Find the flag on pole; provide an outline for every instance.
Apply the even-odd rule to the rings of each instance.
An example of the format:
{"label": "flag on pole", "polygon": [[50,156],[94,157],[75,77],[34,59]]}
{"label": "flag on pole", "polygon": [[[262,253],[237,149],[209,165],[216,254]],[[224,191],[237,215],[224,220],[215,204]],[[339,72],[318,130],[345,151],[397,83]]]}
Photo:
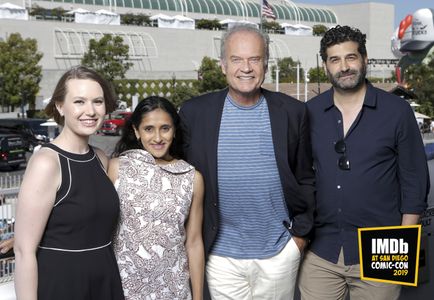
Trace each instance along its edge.
{"label": "flag on pole", "polygon": [[276,19],[276,16],[273,11],[271,6],[268,2],[267,0],[262,0],[262,16],[264,16],[270,18],[274,20]]}

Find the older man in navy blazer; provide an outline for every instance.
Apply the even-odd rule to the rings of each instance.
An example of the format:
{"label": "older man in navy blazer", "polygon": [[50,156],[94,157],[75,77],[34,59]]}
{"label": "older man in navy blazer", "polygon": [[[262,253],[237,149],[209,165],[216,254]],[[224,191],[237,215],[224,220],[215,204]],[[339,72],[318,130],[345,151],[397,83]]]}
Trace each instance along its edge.
{"label": "older man in navy blazer", "polygon": [[246,25],[231,27],[223,36],[221,44],[221,64],[228,83],[227,89],[191,99],[182,106],[180,113],[182,122],[185,158],[203,174],[206,187],[204,206],[203,236],[207,258],[206,277],[212,299],[292,299],[301,253],[306,245],[313,225],[314,195],[314,175],[312,167],[311,148],[307,111],[304,104],[284,94],[268,91],[261,88],[267,70],[269,53],[269,37],[256,28]]}

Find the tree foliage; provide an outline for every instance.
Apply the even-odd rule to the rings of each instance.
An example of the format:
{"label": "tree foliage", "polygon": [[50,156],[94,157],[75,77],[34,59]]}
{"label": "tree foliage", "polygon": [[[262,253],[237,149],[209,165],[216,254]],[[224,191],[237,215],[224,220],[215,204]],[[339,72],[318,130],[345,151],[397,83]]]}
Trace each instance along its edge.
{"label": "tree foliage", "polygon": [[120,36],[116,36],[106,34],[99,40],[91,39],[89,42],[89,47],[88,52],[85,53],[82,59],[81,64],[92,68],[98,72],[102,76],[110,82],[116,79],[120,79],[125,78],[125,74],[133,64],[128,62],[129,56],[129,45],[123,44],[123,40]]}
{"label": "tree foliage", "polygon": [[196,28],[198,29],[217,30],[221,30],[222,26],[217,19],[211,20],[205,19],[201,19],[197,21],[196,22]]}
{"label": "tree foliage", "polygon": [[[294,61],[291,57],[284,57],[286,58],[278,59],[277,61],[277,65],[279,69],[279,82],[284,83],[292,83],[297,81],[297,67],[298,61]],[[275,81],[276,79],[276,65],[271,66],[271,75],[273,80]],[[299,72],[299,78],[300,82],[304,82],[304,72],[303,68],[300,67]]]}
{"label": "tree foliage", "polygon": [[317,24],[312,27],[313,31],[313,35],[316,36],[323,36],[328,29],[325,25],[321,24]]}
{"label": "tree foliage", "polygon": [[194,86],[190,86],[177,83],[173,88],[173,90],[172,94],[169,99],[175,106],[175,107],[179,108],[183,102],[193,97],[198,95],[199,93],[196,87]]}
{"label": "tree foliage", "polygon": [[34,107],[35,98],[39,90],[39,83],[42,77],[42,67],[38,65],[43,55],[38,49],[37,43],[36,39],[23,39],[19,33],[13,33],[4,41],[0,41],[0,96],[3,112],[8,106],[14,107],[29,103],[30,107]]}
{"label": "tree foliage", "polygon": [[283,32],[283,30],[279,23],[275,21],[263,21],[262,26],[263,30],[264,30],[267,32],[272,33]]}
{"label": "tree foliage", "polygon": [[318,82],[318,76],[319,78],[319,82],[328,82],[328,78],[324,70],[324,68],[320,67],[313,67],[315,68],[310,68],[308,72],[309,82]]}
{"label": "tree foliage", "polygon": [[202,93],[218,90],[223,88],[227,86],[226,79],[224,75],[221,70],[218,60],[213,59],[205,56],[202,60],[201,65],[198,71],[198,83],[197,87],[199,92]]}
{"label": "tree foliage", "polygon": [[416,94],[417,98],[417,102],[421,105],[417,110],[421,113],[431,116],[434,116],[434,96],[434,52],[425,59],[423,63],[409,66],[406,72],[405,77],[407,81],[408,88],[412,90]]}
{"label": "tree foliage", "polygon": [[128,13],[126,14],[122,14],[121,17],[121,23],[124,25],[147,26],[149,26],[151,25],[151,21],[149,16],[145,14],[136,14]]}
{"label": "tree foliage", "polygon": [[33,4],[31,8],[29,14],[32,16],[39,17],[43,19],[48,19],[60,21],[62,20],[64,13],[65,15],[65,11],[62,7],[58,7],[52,8],[50,9],[41,7],[36,4]]}

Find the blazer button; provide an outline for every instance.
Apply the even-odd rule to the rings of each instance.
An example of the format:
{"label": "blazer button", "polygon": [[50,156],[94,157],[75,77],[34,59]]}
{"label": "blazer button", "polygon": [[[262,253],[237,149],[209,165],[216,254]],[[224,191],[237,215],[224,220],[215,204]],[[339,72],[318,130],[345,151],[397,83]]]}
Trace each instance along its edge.
{"label": "blazer button", "polygon": [[214,207],[217,207],[217,203],[215,201],[213,204]]}
{"label": "blazer button", "polygon": [[212,228],[213,231],[216,231],[217,229],[216,225],[215,227],[214,225]]}

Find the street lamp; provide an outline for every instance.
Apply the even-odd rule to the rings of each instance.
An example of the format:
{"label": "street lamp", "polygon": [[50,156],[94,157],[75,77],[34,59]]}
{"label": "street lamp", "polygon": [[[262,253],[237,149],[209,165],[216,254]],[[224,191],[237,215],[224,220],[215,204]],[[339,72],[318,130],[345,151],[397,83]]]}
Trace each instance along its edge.
{"label": "street lamp", "polygon": [[25,115],[24,110],[24,102],[27,95],[27,93],[23,84],[22,83],[24,82],[25,78],[25,74],[20,73],[19,75],[19,79],[21,88],[20,94],[21,96],[21,104],[20,102],[21,110],[21,118],[24,118]]}

